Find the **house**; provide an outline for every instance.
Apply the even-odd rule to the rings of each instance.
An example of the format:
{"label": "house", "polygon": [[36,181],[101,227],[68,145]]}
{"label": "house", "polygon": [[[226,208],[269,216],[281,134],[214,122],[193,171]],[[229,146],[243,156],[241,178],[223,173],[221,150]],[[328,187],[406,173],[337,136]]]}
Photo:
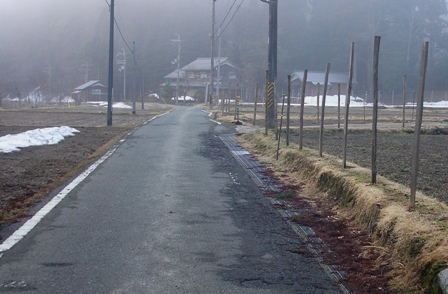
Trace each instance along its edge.
{"label": "house", "polygon": [[[205,101],[206,87],[210,84],[211,76],[211,58],[197,58],[197,59],[181,68],[179,72],[179,96],[185,96],[183,95],[194,97],[198,101]],[[235,90],[236,84],[240,83],[240,75],[239,68],[230,61],[228,57],[215,58],[215,76],[219,82],[220,89],[220,93],[227,96],[229,85],[232,90]],[[177,83],[177,69],[164,77],[164,83],[161,85],[162,93],[164,88],[168,86],[175,90]],[[218,64],[220,73],[219,80],[218,77]]]}
{"label": "house", "polygon": [[[307,77],[306,92],[306,96],[316,96],[318,91],[318,87],[320,87],[320,95],[324,94],[323,93],[323,89],[325,80],[325,71],[308,71]],[[338,95],[338,84],[341,88],[341,94],[345,93],[347,87],[348,77],[348,73],[334,72],[330,72],[329,75],[328,82],[327,95]],[[295,70],[291,76],[291,86],[292,96],[299,97],[301,94],[302,82],[304,70]],[[357,84],[355,80],[353,80],[353,84]]]}
{"label": "house", "polygon": [[93,80],[79,86],[75,88],[71,95],[72,97],[77,103],[89,101],[105,101],[107,97],[107,87],[103,85],[97,80]]}

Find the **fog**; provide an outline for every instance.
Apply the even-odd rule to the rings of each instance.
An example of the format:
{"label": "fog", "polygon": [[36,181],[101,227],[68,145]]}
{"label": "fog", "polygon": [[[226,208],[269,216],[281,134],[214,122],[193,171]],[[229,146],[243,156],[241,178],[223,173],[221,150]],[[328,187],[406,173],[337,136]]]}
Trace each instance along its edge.
{"label": "fog", "polygon": [[[333,71],[347,71],[350,42],[356,42],[356,71],[358,84],[355,90],[361,92],[369,90],[373,39],[375,35],[382,35],[380,84],[384,92],[399,91],[401,78],[405,74],[409,76],[410,88],[414,88],[418,77],[419,62],[422,42],[426,40],[430,41],[431,50],[428,86],[434,90],[447,91],[448,50],[446,15],[446,2],[439,0],[377,0],[279,0],[278,67],[279,83],[283,85],[287,75],[298,69],[324,70],[326,63],[331,62]],[[88,79],[99,79],[103,84],[107,84],[109,26],[109,0],[82,0],[72,1],[50,0],[3,0],[0,12],[0,97],[24,96],[37,86],[48,95],[69,95],[74,88]],[[210,43],[212,12],[212,1],[200,0],[116,0],[115,16],[119,29],[115,28],[115,53],[125,48],[128,65],[132,63],[131,50],[135,41],[137,64],[145,78],[145,89],[158,92],[164,76],[176,69],[172,62],[177,56],[177,45],[171,41],[179,34],[182,40],[181,67],[200,57],[210,57]],[[242,79],[248,89],[257,82],[263,83],[264,72],[267,68],[268,16],[268,5],[258,0],[216,0],[216,28],[222,23],[222,55],[227,56],[241,68]],[[116,70],[114,75],[117,80],[122,78],[122,73]]]}

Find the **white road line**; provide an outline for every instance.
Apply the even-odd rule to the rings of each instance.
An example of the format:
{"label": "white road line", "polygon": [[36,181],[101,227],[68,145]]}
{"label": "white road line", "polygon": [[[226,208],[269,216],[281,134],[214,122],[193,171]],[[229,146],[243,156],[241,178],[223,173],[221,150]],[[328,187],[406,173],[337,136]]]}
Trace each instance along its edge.
{"label": "white road line", "polygon": [[222,123],[214,120],[212,119],[209,120],[219,125],[223,124]]}
{"label": "white road line", "polygon": [[[28,234],[43,218],[65,198],[72,190],[92,173],[95,169],[115,152],[121,143],[125,141],[126,136],[125,138],[119,141],[120,143],[116,145],[86,170],[77,177],[60,192],[49,202],[42,208],[30,219],[26,222],[1,244],[0,245],[0,258],[2,257],[4,252],[10,249]],[[147,121],[146,123],[151,121],[159,117],[165,115],[163,114],[154,117]]]}
{"label": "white road line", "polygon": [[102,163],[116,151],[119,145],[117,145],[82,173],[69,184],[60,192],[49,202],[42,208],[30,219],[17,230],[8,238],[0,245],[0,253],[4,252],[10,249],[22,239],[59,203],[79,184],[86,178]]}

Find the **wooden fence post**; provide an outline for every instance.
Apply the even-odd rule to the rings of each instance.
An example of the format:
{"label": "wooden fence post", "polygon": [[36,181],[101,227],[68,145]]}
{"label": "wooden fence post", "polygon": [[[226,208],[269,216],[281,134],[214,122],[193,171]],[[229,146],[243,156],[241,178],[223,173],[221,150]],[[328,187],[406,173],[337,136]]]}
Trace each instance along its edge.
{"label": "wooden fence post", "polygon": [[375,36],[374,45],[373,70],[373,106],[372,129],[372,167],[371,165],[372,177],[371,181],[374,185],[376,183],[377,173],[377,130],[378,108],[378,104],[379,100],[378,93],[378,85],[379,55],[381,36]]}
{"label": "wooden fence post", "polygon": [[338,87],[338,129],[340,129],[340,100],[341,96],[340,98],[341,90],[341,85],[339,82]]}
{"label": "wooden fence post", "polygon": [[351,97],[352,87],[353,72],[354,64],[354,47],[355,43],[353,41],[351,44],[350,54],[349,69],[347,86],[347,90],[345,102],[345,108],[344,129],[343,151],[343,168],[347,167],[346,163],[347,151],[347,145],[348,129],[349,113],[349,109]]}
{"label": "wooden fence post", "polygon": [[278,161],[279,155],[280,146],[281,140],[281,134],[283,118],[284,109],[285,99],[285,95],[286,94],[282,93],[282,104],[280,120],[280,124],[278,134],[278,142],[276,158]]}
{"label": "wooden fence post", "polygon": [[320,83],[318,83],[317,86],[317,106],[316,104],[317,110],[317,122],[319,125],[320,119],[320,100],[319,102],[320,98]]}
{"label": "wooden fence post", "polygon": [[324,89],[322,99],[322,110],[320,124],[320,128],[319,147],[319,156],[322,157],[323,153],[323,142],[324,124],[325,108],[327,91],[328,87],[328,82],[330,67],[330,63],[328,63],[326,67],[325,79],[324,84]]}
{"label": "wooden fence post", "polygon": [[421,67],[419,85],[418,101],[417,103],[416,118],[414,140],[412,161],[411,178],[411,192],[409,210],[415,210],[415,199],[417,183],[418,166],[419,156],[420,136],[423,113],[424,96],[426,73],[428,60],[429,42],[424,42],[423,46],[421,63]]}
{"label": "wooden fence post", "polygon": [[257,110],[258,94],[259,85],[257,82],[256,87],[255,93],[254,110],[254,115],[253,124],[255,127],[256,123],[256,118]]}
{"label": "wooden fence post", "polygon": [[304,111],[304,104],[306,92],[307,76],[307,72],[308,72],[305,68],[302,81],[301,104],[300,109],[300,114],[299,133],[299,150],[302,150],[303,148],[303,127],[304,121],[303,123]]}
{"label": "wooden fence post", "polygon": [[269,77],[269,73],[266,69],[265,76],[265,136],[269,135],[268,134],[268,95]]}
{"label": "wooden fence post", "polygon": [[403,110],[402,125],[403,129],[405,126],[405,115],[407,92],[407,77],[405,74],[403,77]]}
{"label": "wooden fence post", "polygon": [[290,123],[290,115],[291,97],[291,75],[288,75],[288,79],[287,94],[287,112],[286,119],[287,117],[286,128],[286,146],[289,146],[289,141]]}

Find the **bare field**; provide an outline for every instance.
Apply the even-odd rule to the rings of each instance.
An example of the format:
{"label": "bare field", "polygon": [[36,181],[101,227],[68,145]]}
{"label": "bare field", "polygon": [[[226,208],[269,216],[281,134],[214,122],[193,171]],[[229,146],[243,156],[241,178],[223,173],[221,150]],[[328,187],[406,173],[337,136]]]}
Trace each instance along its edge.
{"label": "bare field", "polygon": [[[409,187],[410,183],[411,160],[414,137],[415,110],[407,107],[404,128],[402,122],[403,112],[402,108],[381,108],[378,113],[377,170],[379,175]],[[420,152],[418,182],[417,186],[423,193],[448,203],[448,138],[448,109],[436,108],[424,108]],[[347,150],[347,160],[365,168],[371,168],[372,142],[372,108],[351,108],[349,115],[349,126]],[[338,112],[337,107],[327,107],[324,115],[325,121],[323,145],[323,152],[342,158],[344,115],[345,110],[341,108],[338,129]],[[316,107],[305,106],[303,141],[303,147],[319,149],[319,123]],[[291,143],[299,143],[299,109],[296,105],[291,107],[290,136]],[[243,106],[240,110],[240,120],[245,124],[250,126],[253,122],[253,107]],[[263,106],[259,106],[257,115],[256,126],[264,128]],[[284,115],[282,127],[282,136],[285,138],[286,118]],[[280,106],[278,111],[282,111]],[[286,105],[284,110],[286,114]]]}

